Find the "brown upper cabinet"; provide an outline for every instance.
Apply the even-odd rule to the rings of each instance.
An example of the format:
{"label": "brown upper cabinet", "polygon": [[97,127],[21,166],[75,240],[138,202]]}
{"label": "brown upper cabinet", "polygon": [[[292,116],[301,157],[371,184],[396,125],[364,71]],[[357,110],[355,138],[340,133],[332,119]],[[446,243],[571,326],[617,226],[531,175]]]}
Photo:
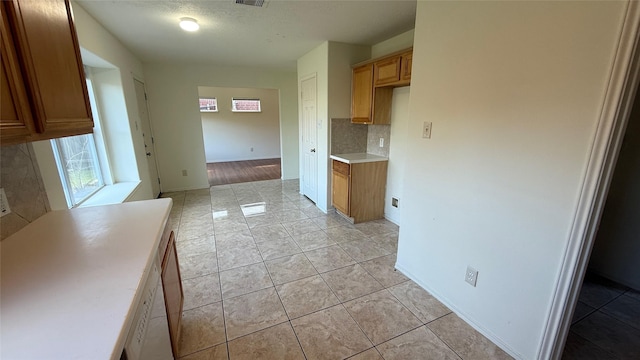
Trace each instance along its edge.
{"label": "brown upper cabinet", "polygon": [[373,124],[390,124],[393,88],[410,85],[412,60],[412,49],[408,49],[381,58],[354,65],[352,76],[352,110],[351,119],[352,123]]}
{"label": "brown upper cabinet", "polygon": [[14,0],[1,2],[2,20],[1,34],[2,42],[2,108],[0,122],[0,143],[4,145],[90,133],[94,130],[86,82],[69,0]]}

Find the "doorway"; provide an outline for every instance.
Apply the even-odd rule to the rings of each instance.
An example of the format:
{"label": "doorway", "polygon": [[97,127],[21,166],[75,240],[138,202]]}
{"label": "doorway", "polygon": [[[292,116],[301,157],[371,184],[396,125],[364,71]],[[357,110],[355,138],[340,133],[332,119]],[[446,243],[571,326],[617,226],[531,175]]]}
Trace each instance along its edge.
{"label": "doorway", "polygon": [[148,167],[149,176],[152,189],[152,197],[156,199],[159,195],[161,190],[160,185],[160,179],[158,171],[154,141],[149,117],[147,99],[144,83],[136,79],[134,79],[135,84],[136,98],[138,106],[138,114],[141,122],[145,151]]}
{"label": "doorway", "polygon": [[313,202],[317,202],[317,184],[318,176],[317,149],[317,104],[316,81],[316,74],[306,78],[301,81],[301,87],[302,131],[302,147],[303,161],[302,184],[302,193]]}

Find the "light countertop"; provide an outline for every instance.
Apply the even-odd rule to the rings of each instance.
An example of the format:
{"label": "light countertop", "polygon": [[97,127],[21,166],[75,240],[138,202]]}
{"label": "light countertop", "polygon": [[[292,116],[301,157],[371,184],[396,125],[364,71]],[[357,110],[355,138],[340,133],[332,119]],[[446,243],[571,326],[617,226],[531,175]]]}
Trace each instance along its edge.
{"label": "light countertop", "polygon": [[119,359],[123,347],[149,272],[156,257],[156,253],[172,204],[172,199],[157,199],[127,203],[49,212],[15,234],[0,243],[1,272],[0,315],[2,320],[1,335],[2,343],[0,359]]}
{"label": "light countertop", "polygon": [[330,155],[330,158],[338,161],[350,164],[355,163],[375,162],[380,161],[388,161],[387,157],[380,156],[367,153],[352,153],[350,154],[342,154]]}

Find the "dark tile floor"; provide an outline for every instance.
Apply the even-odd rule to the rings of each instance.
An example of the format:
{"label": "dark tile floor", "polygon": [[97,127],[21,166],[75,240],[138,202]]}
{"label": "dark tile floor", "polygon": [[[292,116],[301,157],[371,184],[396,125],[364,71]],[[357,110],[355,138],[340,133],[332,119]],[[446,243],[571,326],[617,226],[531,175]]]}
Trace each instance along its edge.
{"label": "dark tile floor", "polygon": [[563,359],[597,360],[612,359],[640,359],[640,292],[634,290],[594,274],[588,273],[584,280],[579,299],[573,318],[571,327],[564,350]]}

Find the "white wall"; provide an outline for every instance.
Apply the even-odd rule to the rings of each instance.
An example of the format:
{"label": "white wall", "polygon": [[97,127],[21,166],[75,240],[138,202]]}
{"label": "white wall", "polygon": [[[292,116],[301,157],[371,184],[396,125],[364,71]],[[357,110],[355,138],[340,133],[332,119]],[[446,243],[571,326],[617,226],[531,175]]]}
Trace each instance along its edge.
{"label": "white wall", "polygon": [[[301,80],[316,73],[317,101],[317,122],[318,196],[316,204],[324,213],[331,207],[330,194],[329,159],[330,152],[329,139],[329,121],[330,117],[341,118],[350,117],[351,65],[369,58],[370,52],[370,47],[332,42],[325,42],[300,58],[297,63],[298,85],[300,87]],[[298,126],[302,130],[302,123]],[[302,172],[299,179],[303,179]],[[302,117],[299,111],[300,122]],[[301,156],[300,165],[303,160]]]}
{"label": "white wall", "polygon": [[[206,163],[217,162],[262,159],[280,158],[280,148],[279,103],[278,90],[272,89],[199,87],[199,93],[201,97],[215,97],[217,100],[219,112],[201,112],[205,152]],[[261,99],[261,112],[255,113],[231,112],[231,103],[233,97]]]}
{"label": "white wall", "polygon": [[[573,220],[590,150],[603,101],[626,6],[625,2],[418,2],[414,46],[407,143],[402,202],[403,211],[397,266],[478,329],[518,358],[533,359],[537,356]],[[479,270],[477,288],[463,282],[467,264]],[[422,139],[420,130],[424,121],[433,121],[432,139]]]}
{"label": "white wall", "polygon": [[636,98],[626,131],[624,141],[619,155],[604,211],[590,260],[589,268],[611,279],[640,291],[640,272],[637,267],[640,262],[640,120],[640,97],[637,93]]}
{"label": "white wall", "polygon": [[[250,68],[239,68],[208,65],[145,63],[144,68],[150,114],[156,142],[156,150],[163,191],[172,191],[203,188],[209,187],[207,178],[201,116],[198,106],[198,87],[233,87],[278,89],[280,101],[280,133],[282,153],[282,171],[283,179],[298,178],[298,129],[296,73],[291,71]],[[182,176],[182,169],[187,170],[187,176]]]}
{"label": "white wall", "polygon": [[[129,126],[129,135],[123,135],[131,138],[133,149],[134,162],[135,166],[131,167],[127,175],[121,174],[122,181],[129,181],[135,177],[139,177],[141,184],[130,200],[140,200],[153,198],[152,191],[142,132],[139,122],[139,116],[134,83],[134,77],[143,81],[143,74],[142,63],[110,33],[106,30],[77,3],[73,3],[74,20],[80,46],[116,67],[120,73],[120,82],[124,96],[124,107],[119,116],[128,118]],[[138,174],[132,173],[137,169]],[[110,79],[113,84],[116,80]],[[128,156],[132,156],[131,151]],[[104,111],[109,109],[101,109]]]}
{"label": "white wall", "polygon": [[377,58],[398,51],[406,49],[412,47],[414,42],[415,30],[410,30],[374,45],[371,48],[371,58]]}
{"label": "white wall", "polygon": [[[402,201],[404,169],[407,156],[406,145],[408,134],[408,116],[410,92],[411,87],[406,87],[394,88],[393,94],[389,146],[389,155],[384,213],[386,218],[398,225],[402,225],[402,209],[405,203]],[[400,199],[398,208],[391,206],[394,197]]]}

